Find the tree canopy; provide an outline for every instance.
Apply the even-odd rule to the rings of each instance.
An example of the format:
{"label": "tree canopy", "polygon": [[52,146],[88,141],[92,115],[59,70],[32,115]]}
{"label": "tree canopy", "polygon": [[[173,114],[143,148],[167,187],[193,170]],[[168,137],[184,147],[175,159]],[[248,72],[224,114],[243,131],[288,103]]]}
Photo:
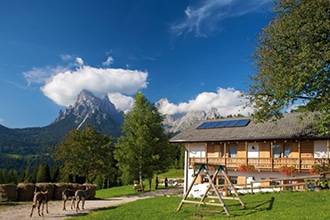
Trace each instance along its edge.
{"label": "tree canopy", "polygon": [[281,118],[284,109],[293,105],[298,104],[302,105],[299,109],[305,112],[317,112],[318,121],[323,122],[318,124],[318,129],[322,132],[329,133],[326,126],[330,121],[330,77],[329,73],[330,65],[330,0],[279,0],[274,2],[274,17],[266,27],[262,29],[262,34],[258,36],[256,49],[253,57],[256,69],[257,75],[250,78],[252,82],[249,87],[248,96],[250,101],[250,105],[254,110],[254,119],[258,122]]}
{"label": "tree canopy", "polygon": [[171,152],[167,137],[162,126],[163,116],[158,112],[157,108],[150,103],[141,92],[136,94],[133,109],[129,113],[125,114],[122,130],[123,135],[118,139],[116,145],[115,158],[118,162],[118,166],[122,174],[122,180],[124,184],[131,183],[135,180],[141,180],[146,177],[151,183],[154,173],[165,171],[169,165],[171,156]]}
{"label": "tree canopy", "polygon": [[111,146],[112,138],[95,130],[95,128],[87,124],[84,130],[72,130],[67,136],[66,140],[55,147],[55,151],[53,155],[55,158],[55,160],[63,161],[64,165],[61,170],[64,174],[69,175],[80,177],[86,177],[86,182],[90,182],[95,179],[97,175],[105,175],[111,168],[111,164],[114,163],[112,155],[113,151]]}

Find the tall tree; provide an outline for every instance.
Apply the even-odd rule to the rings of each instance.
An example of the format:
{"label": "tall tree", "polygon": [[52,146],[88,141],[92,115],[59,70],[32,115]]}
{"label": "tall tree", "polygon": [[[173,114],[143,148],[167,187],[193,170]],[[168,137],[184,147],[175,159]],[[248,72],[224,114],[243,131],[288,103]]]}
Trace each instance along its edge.
{"label": "tall tree", "polygon": [[51,178],[49,165],[47,163],[43,163],[39,165],[37,169],[36,180],[36,182],[51,182]]}
{"label": "tall tree", "polygon": [[106,174],[111,167],[112,150],[111,149],[112,138],[95,130],[95,128],[87,124],[84,130],[74,130],[69,133],[65,141],[59,144],[55,147],[55,151],[53,155],[56,160],[63,161],[64,165],[61,169],[61,173],[65,174],[68,176],[70,175],[80,177],[86,177],[86,182],[90,182],[95,179],[97,175]]}
{"label": "tall tree", "polygon": [[122,132],[124,135],[119,138],[116,144],[115,158],[117,159],[119,167],[122,173],[122,180],[124,184],[130,183],[136,180],[140,180],[141,185],[144,178],[149,179],[149,187],[151,187],[151,183],[154,173],[164,172],[167,169],[170,162],[170,148],[168,144],[168,138],[162,126],[163,116],[158,111],[156,107],[150,103],[142,93],[138,92],[135,97],[134,105],[132,111],[124,115],[124,123],[122,127]]}
{"label": "tall tree", "polygon": [[50,173],[52,183],[53,182],[58,182],[59,180],[59,173],[60,171],[58,166],[54,166],[51,170]]}
{"label": "tall tree", "polygon": [[9,170],[7,174],[7,183],[17,184],[18,182],[17,183],[18,178],[17,171],[15,170]]}
{"label": "tall tree", "polygon": [[328,133],[327,125],[330,121],[330,9],[330,0],[279,0],[274,2],[274,17],[270,22],[267,27],[263,28],[262,35],[258,36],[258,40],[255,52],[253,56],[255,63],[257,75],[252,77],[252,82],[249,89],[248,96],[250,100],[250,104],[254,110],[254,119],[260,122],[272,119],[277,119],[282,117],[282,113],[285,108],[294,104],[299,104],[303,103],[302,111],[307,112],[318,112],[317,117],[322,120],[318,127],[321,132]]}

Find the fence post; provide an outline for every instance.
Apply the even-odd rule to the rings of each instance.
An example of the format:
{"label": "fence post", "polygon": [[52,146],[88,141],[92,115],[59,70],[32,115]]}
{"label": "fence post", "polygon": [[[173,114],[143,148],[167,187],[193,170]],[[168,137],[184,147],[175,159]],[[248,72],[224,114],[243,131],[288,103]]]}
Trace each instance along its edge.
{"label": "fence post", "polygon": [[251,194],[253,194],[253,181],[250,182],[251,186]]}
{"label": "fence post", "polygon": [[305,187],[305,191],[309,190],[308,189],[308,183],[307,179],[304,179]]}

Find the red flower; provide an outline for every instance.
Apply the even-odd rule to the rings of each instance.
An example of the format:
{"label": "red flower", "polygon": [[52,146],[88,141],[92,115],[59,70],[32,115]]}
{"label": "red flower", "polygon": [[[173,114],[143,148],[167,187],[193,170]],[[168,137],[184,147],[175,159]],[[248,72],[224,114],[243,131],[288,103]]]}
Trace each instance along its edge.
{"label": "red flower", "polygon": [[318,175],[327,171],[329,171],[329,168],[322,165],[315,165],[310,169],[310,173],[314,175]]}
{"label": "red flower", "polygon": [[245,165],[243,164],[239,166],[238,169],[239,172],[253,172],[255,169],[254,165]]}
{"label": "red flower", "polygon": [[286,166],[281,166],[279,169],[279,171],[280,173],[288,176],[289,175],[291,175],[297,173],[297,169],[293,166],[289,166],[285,165]]}

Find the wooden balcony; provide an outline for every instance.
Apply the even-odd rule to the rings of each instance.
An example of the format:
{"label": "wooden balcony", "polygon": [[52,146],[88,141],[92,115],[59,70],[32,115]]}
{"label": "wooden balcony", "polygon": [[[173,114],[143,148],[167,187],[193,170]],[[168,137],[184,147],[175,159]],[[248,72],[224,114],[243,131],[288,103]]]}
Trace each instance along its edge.
{"label": "wooden balcony", "polygon": [[189,165],[192,166],[196,163],[215,164],[221,165],[225,165],[229,170],[233,170],[237,169],[240,165],[244,164],[245,165],[249,164],[254,166],[256,170],[261,171],[278,171],[279,168],[284,165],[296,167],[300,172],[308,172],[310,168],[314,165],[324,165],[322,164],[329,165],[329,159],[323,158],[300,158],[302,159],[294,158],[189,158]]}

